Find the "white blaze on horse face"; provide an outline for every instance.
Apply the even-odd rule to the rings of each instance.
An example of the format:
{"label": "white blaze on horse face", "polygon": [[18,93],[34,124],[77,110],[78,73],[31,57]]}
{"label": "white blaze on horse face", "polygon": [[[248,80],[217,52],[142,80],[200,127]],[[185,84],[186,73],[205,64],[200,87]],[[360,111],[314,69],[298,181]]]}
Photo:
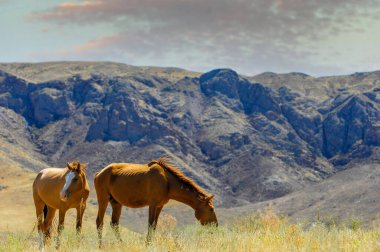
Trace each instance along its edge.
{"label": "white blaze on horse face", "polygon": [[65,183],[63,189],[62,189],[60,194],[61,200],[66,200],[66,192],[71,183],[73,179],[74,177],[75,179],[75,173],[71,171],[65,176]]}

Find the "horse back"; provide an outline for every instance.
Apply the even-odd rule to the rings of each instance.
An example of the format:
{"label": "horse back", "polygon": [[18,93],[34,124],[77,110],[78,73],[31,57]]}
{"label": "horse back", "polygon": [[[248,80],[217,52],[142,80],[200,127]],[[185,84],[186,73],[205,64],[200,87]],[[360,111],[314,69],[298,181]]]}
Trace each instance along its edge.
{"label": "horse back", "polygon": [[112,177],[112,178],[130,176],[146,173],[149,171],[149,167],[146,165],[137,164],[121,163],[112,163],[107,166],[100,171],[96,173],[95,174],[94,178],[94,182],[99,185],[102,183],[104,183]]}
{"label": "horse back", "polygon": [[39,198],[43,200],[47,204],[56,208],[59,206],[59,193],[65,182],[65,174],[66,170],[61,168],[47,168],[40,171],[37,175],[33,183],[33,195],[35,198]]}
{"label": "horse back", "polygon": [[51,186],[59,186],[60,183],[58,182],[63,182],[64,184],[64,177],[66,170],[61,168],[45,168],[38,173],[34,181],[33,186],[33,187],[37,187],[42,185],[40,184],[51,184]]}

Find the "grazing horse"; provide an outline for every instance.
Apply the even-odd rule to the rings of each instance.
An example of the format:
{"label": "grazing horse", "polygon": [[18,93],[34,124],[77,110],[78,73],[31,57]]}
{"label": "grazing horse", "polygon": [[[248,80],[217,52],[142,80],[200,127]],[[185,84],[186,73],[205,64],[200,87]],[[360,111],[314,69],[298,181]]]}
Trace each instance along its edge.
{"label": "grazing horse", "polygon": [[56,247],[59,247],[60,242],[59,238],[64,226],[64,220],[67,209],[76,208],[77,212],[77,219],[76,224],[77,234],[79,235],[81,230],[83,213],[84,213],[86,207],[86,203],[89,193],[89,187],[85,173],[86,166],[77,162],[72,163],[67,163],[67,168],[47,168],[40,171],[33,183],[33,195],[38,223],[38,230],[40,237],[40,248],[43,248],[46,242],[51,236],[51,229],[52,223],[56,210],[59,209],[59,216],[58,235]]}
{"label": "grazing horse", "polygon": [[149,206],[149,214],[147,242],[151,241],[151,233],[155,230],[160,212],[165,204],[171,199],[181,202],[192,207],[195,211],[195,217],[199,220],[202,225],[211,224],[217,225],[218,224],[212,200],[213,196],[207,194],[189,178],[176,168],[168,164],[168,157],[162,157],[158,160],[154,160],[146,164],[113,163],[103,169],[95,175],[94,184],[96,190],[98,203],[98,215],[96,221],[98,231],[99,245],[102,246],[102,233],[103,221],[108,202],[111,203],[112,209],[111,226],[115,232],[116,237],[121,241],[118,225],[122,207],[140,208],[145,206]]}

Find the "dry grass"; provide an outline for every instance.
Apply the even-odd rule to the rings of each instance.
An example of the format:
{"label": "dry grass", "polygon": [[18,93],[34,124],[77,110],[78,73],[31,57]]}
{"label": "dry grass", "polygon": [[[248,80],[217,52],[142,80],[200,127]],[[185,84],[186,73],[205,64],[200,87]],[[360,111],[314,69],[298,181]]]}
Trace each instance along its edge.
{"label": "dry grass", "polygon": [[[323,216],[315,216],[316,221],[294,224],[268,210],[263,213],[242,217],[233,218],[224,214],[224,224],[218,227],[203,227],[195,225],[180,226],[175,217],[164,212],[160,217],[157,231],[152,245],[146,246],[145,241],[146,231],[141,233],[132,232],[123,225],[121,229],[123,241],[118,244],[108,224],[104,229],[104,251],[277,251],[380,251],[380,227],[374,227],[367,229],[361,228],[361,221],[354,218],[340,224],[333,218],[327,218]],[[34,172],[24,170],[16,166],[0,167],[3,176],[0,180],[0,183],[8,187],[0,192],[0,251],[38,251],[38,233],[33,227],[35,222],[34,209],[31,194],[31,184],[35,176]],[[70,210],[67,215],[60,251],[98,251],[95,225],[96,205],[88,204],[84,219],[83,233],[81,239],[77,240],[74,229],[75,221],[75,210]],[[53,239],[51,244],[47,247],[47,251],[55,251]],[[106,224],[110,222],[110,218],[107,214],[105,221]]]}
{"label": "dry grass", "polygon": [[[145,234],[135,233],[122,228],[123,243],[117,243],[109,227],[105,228],[105,240],[104,251],[380,251],[380,229],[364,230],[357,226],[353,228],[345,226],[328,225],[322,222],[311,223],[307,225],[303,224],[291,224],[271,212],[267,211],[263,214],[258,214],[248,217],[236,219],[228,224],[218,227],[202,227],[198,225],[191,225],[180,228],[175,228],[175,220],[167,216],[159,223],[160,227],[156,233],[153,243],[149,247],[145,243]],[[86,224],[82,236],[78,241],[72,228],[68,228],[63,232],[61,251],[98,251],[95,227]],[[10,233],[0,241],[0,251],[38,251],[38,241],[36,231],[31,236],[26,229],[24,232]],[[54,240],[46,251],[54,251]]]}
{"label": "dry grass", "polygon": [[[23,169],[7,162],[8,165],[0,165],[0,185],[6,187],[2,190],[0,190],[0,233],[6,230],[11,232],[16,231],[24,230],[24,225],[27,223],[32,223],[35,219],[34,212],[35,212],[33,203],[31,186],[36,174],[32,171]],[[4,160],[1,155],[0,151],[0,163]]]}

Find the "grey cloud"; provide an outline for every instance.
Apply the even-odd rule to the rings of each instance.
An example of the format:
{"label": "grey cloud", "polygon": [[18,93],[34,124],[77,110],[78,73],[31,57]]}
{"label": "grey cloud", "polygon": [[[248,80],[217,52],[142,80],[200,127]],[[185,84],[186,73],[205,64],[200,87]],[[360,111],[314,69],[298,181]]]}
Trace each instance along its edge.
{"label": "grey cloud", "polygon": [[[357,26],[357,20],[365,15],[368,19],[374,17],[375,0],[365,0],[361,1],[351,0],[342,1],[310,0],[237,0],[233,1],[221,0],[130,0],[126,1],[118,0],[102,0],[76,3],[64,3],[43,12],[33,14],[30,19],[82,26],[104,23],[114,25],[119,31],[121,39],[112,44],[121,50],[129,57],[139,57],[146,60],[154,61],[179,63],[190,57],[199,56],[211,64],[235,66],[240,62],[238,69],[249,72],[262,71],[264,67],[271,70],[280,69],[289,70],[293,67],[309,65],[310,70],[315,68],[312,64],[304,61],[315,52],[311,45],[317,41],[322,41],[327,38],[354,29],[364,29]],[[96,48],[105,53],[115,49],[103,48]],[[199,65],[209,65],[200,61]],[[178,54],[176,60],[173,54]],[[147,55],[152,58],[147,59]]]}

